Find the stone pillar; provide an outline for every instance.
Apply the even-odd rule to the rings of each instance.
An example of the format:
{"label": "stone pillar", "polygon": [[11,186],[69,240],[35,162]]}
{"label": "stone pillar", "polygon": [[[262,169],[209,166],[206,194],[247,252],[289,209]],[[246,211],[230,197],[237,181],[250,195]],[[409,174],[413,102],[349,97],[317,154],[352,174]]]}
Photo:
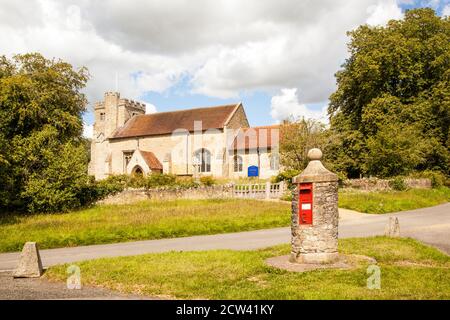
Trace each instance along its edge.
{"label": "stone pillar", "polygon": [[[327,170],[321,162],[322,154],[321,150],[317,149],[311,149],[308,153],[309,163],[305,170],[299,175],[293,178],[293,183],[297,186],[293,192],[292,209],[292,239],[291,262],[302,263],[331,263],[336,261],[338,257],[338,179],[337,175]],[[299,209],[303,206],[303,213],[311,215],[299,217]],[[304,189],[311,189],[312,196],[306,193],[310,192]],[[300,189],[302,189],[302,195],[299,200]],[[312,201],[307,201],[304,199],[312,199]],[[307,212],[309,207],[311,211]]]}
{"label": "stone pillar", "polygon": [[43,269],[37,243],[35,242],[26,242],[23,248],[17,268],[14,270],[13,275],[14,278],[25,278],[40,277],[43,273]]}

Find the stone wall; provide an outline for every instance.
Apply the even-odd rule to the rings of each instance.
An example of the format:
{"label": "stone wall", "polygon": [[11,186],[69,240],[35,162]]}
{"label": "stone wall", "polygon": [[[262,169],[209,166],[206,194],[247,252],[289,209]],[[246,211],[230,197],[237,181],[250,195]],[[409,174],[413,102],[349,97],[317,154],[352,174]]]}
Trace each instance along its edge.
{"label": "stone wall", "polygon": [[233,194],[233,190],[231,185],[219,185],[215,186],[204,186],[195,188],[181,189],[183,188],[173,189],[161,188],[148,190],[142,189],[127,189],[118,194],[112,195],[98,202],[98,204],[129,204],[150,199],[164,200],[183,199],[200,199],[223,198],[231,198]]}
{"label": "stone wall", "polygon": [[[344,181],[344,188],[352,188],[361,190],[366,191],[378,191],[389,190],[393,189],[389,185],[389,180],[384,179],[372,178],[364,178],[360,179],[350,179]],[[417,179],[405,178],[404,180],[406,185],[410,188],[430,188],[432,187],[430,179],[422,178],[424,179]]]}

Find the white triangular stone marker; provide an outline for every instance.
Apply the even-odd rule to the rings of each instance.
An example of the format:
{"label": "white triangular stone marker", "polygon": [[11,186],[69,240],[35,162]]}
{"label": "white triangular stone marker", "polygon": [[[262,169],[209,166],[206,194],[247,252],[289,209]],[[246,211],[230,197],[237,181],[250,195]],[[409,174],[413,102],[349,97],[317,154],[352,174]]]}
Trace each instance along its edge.
{"label": "white triangular stone marker", "polygon": [[23,248],[17,268],[14,270],[13,275],[14,278],[27,278],[40,277],[43,273],[43,269],[38,247],[36,242],[26,242]]}

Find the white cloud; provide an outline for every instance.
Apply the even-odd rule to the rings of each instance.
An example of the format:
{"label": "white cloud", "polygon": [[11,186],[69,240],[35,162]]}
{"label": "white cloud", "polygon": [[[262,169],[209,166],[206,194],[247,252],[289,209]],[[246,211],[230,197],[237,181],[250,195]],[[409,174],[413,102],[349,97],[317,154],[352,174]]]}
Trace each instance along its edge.
{"label": "white cloud", "polygon": [[146,102],[145,105],[146,103],[146,109],[145,113],[147,114],[156,113],[157,111],[157,110],[156,106],[150,103]]}
{"label": "white cloud", "polygon": [[90,125],[86,123],[83,123],[83,135],[85,138],[89,138],[92,139],[93,135],[93,125]]}
{"label": "white cloud", "polygon": [[328,123],[327,112],[327,106],[325,105],[319,110],[314,110],[308,107],[304,104],[299,103],[299,100],[297,94],[297,89],[295,88],[287,89],[289,88],[284,88],[279,95],[273,96],[271,100],[271,115],[274,120],[280,121],[292,118],[297,119],[302,118],[319,120],[324,123]]}
{"label": "white cloud", "polygon": [[121,1],[117,0],[104,1],[92,0],[73,1],[41,0],[29,0],[25,6],[21,1],[0,0],[0,33],[2,37],[2,52],[8,55],[33,51],[38,51],[49,57],[61,58],[77,66],[87,65],[92,77],[86,90],[90,103],[101,99],[105,91],[116,90],[116,72],[118,76],[118,89],[123,97],[140,100],[146,91],[163,92],[175,85],[182,79],[189,79],[193,92],[218,97],[237,97],[242,91],[263,90],[272,93],[284,88],[298,88],[302,93],[299,104],[324,102],[335,88],[334,75],[347,56],[346,43],[348,39],[345,33],[364,23],[379,24],[393,18],[401,18],[401,11],[393,0],[331,0],[313,1],[281,0],[277,1],[265,0],[198,0],[194,2],[186,0]]}
{"label": "white cloud", "polygon": [[[65,7],[63,3],[50,0],[34,1],[42,11],[39,21],[31,26],[27,24],[26,13],[21,19],[22,27],[0,21],[0,33],[6,37],[2,41],[3,53],[10,56],[14,54],[35,51],[42,53],[49,58],[56,57],[67,61],[78,67],[87,66],[91,75],[86,91],[90,103],[102,99],[104,92],[115,90],[116,86],[116,74],[118,74],[118,88],[122,96],[138,100],[143,93],[150,90],[160,92],[176,83],[177,76],[183,70],[182,61],[148,53],[135,52],[122,48],[118,44],[108,41],[101,37],[93,27],[91,21],[86,20],[83,9],[72,5]],[[144,82],[140,80],[140,75],[136,78],[135,74],[143,70],[152,76],[153,81]]]}
{"label": "white cloud", "polygon": [[402,5],[412,5],[414,4],[416,0],[397,0],[397,4]]}
{"label": "white cloud", "polygon": [[443,10],[442,13],[443,17],[444,16],[450,17],[450,4],[448,5],[446,5]]}
{"label": "white cloud", "polygon": [[[271,92],[286,87],[295,87],[302,91],[301,103],[314,103],[326,101],[335,88],[334,74],[339,68],[347,56],[346,42],[348,41],[346,31],[351,30],[367,21],[381,23],[381,13],[386,21],[392,18],[398,18],[401,11],[392,0],[382,1],[338,1],[328,2],[325,11],[322,2],[297,2],[285,7],[302,17],[295,18],[295,14],[283,12],[286,16],[286,20],[282,23],[269,14],[264,30],[270,29],[266,38],[244,42],[240,45],[221,48],[217,55],[207,60],[195,73],[192,80],[193,92],[226,98],[236,97],[240,91],[257,90],[266,90]],[[368,4],[375,4],[374,11],[368,11]],[[276,17],[277,8],[272,8]]]}
{"label": "white cloud", "polygon": [[367,20],[367,24],[374,26],[385,25],[389,20],[394,19],[402,19],[404,15],[395,0],[387,1],[383,1],[379,0],[377,4],[368,7],[367,11],[370,15]]}

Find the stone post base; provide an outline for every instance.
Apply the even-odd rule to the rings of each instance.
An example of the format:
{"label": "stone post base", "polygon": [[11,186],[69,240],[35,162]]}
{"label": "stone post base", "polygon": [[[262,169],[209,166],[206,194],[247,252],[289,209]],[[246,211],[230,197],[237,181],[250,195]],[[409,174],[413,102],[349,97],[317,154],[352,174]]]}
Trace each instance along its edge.
{"label": "stone post base", "polygon": [[336,251],[335,253],[309,253],[301,254],[296,257],[293,253],[290,258],[290,262],[295,263],[314,264],[333,263],[337,261],[339,257],[339,255]]}

